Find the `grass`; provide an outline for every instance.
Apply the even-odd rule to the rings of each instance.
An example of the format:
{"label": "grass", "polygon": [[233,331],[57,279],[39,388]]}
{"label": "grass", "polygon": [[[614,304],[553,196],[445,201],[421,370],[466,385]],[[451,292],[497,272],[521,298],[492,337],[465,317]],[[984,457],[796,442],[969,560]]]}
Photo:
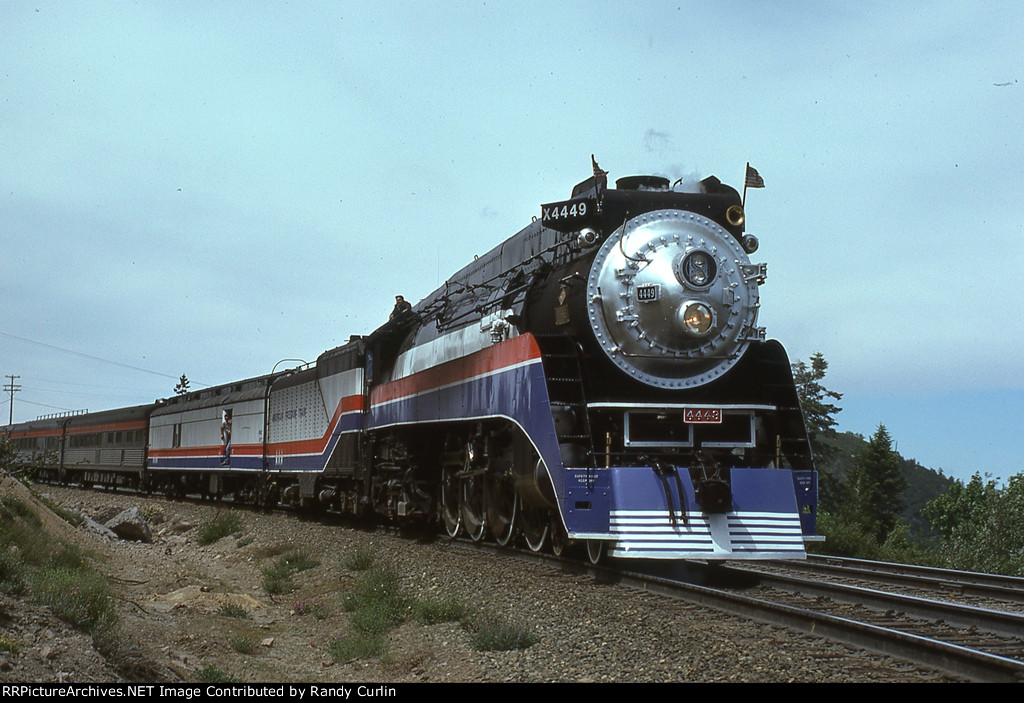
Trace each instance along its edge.
{"label": "grass", "polygon": [[0,634],[0,652],[16,653],[19,651],[20,647],[17,642],[6,634]]}
{"label": "grass", "polygon": [[363,634],[365,633],[356,632],[348,636],[339,635],[329,644],[328,650],[335,662],[346,662],[368,657],[379,657],[384,655],[387,650],[386,641],[380,636]]}
{"label": "grass", "polygon": [[33,600],[50,607],[51,611],[63,620],[88,633],[94,633],[98,628],[111,626],[116,618],[107,580],[99,573],[83,569],[68,569],[57,567],[43,570],[35,574],[32,590]]}
{"label": "grass", "polygon": [[327,616],[327,611],[323,604],[318,600],[312,600],[303,598],[292,603],[292,611],[297,615],[301,616],[312,615],[318,620],[324,620]]}
{"label": "grass", "polygon": [[0,498],[0,519],[11,521],[19,519],[31,526],[38,528],[43,524],[34,509],[23,500],[15,496],[5,495]]}
{"label": "grass", "polygon": [[196,672],[196,678],[198,682],[205,683],[239,683],[239,680],[228,675],[216,666],[211,664],[204,667]]}
{"label": "grass", "polygon": [[240,619],[250,619],[251,615],[249,610],[236,604],[232,604],[228,603],[221,606],[218,611],[218,615]]}
{"label": "grass", "polygon": [[390,571],[381,569],[373,569],[365,573],[357,582],[353,593],[349,594],[343,601],[343,607],[349,614],[350,622],[357,631],[369,634],[380,634],[404,621],[412,607],[412,600],[402,590],[397,575]]}
{"label": "grass", "polygon": [[328,649],[335,661],[347,661],[364,657],[380,657],[387,651],[386,635],[387,631],[403,622],[410,612],[413,601],[402,589],[397,575],[390,571],[378,568],[366,571],[356,582],[352,592],[343,599],[343,607],[349,614],[349,621],[353,632],[348,635],[338,635],[329,645]]}
{"label": "grass", "polygon": [[262,570],[264,588],[268,594],[275,595],[289,593],[295,589],[296,585],[291,578],[294,574],[317,567],[320,563],[310,558],[303,552],[299,550],[293,550],[280,557],[275,564]]}
{"label": "grass", "polygon": [[375,559],[374,553],[368,547],[357,546],[347,553],[342,562],[343,567],[351,571],[366,571],[372,567]]}
{"label": "grass", "polygon": [[26,567],[18,554],[5,550],[0,553],[0,592],[12,595],[21,595],[28,590]]}
{"label": "grass", "polygon": [[229,641],[233,649],[237,652],[243,654],[251,654],[255,651],[256,645],[256,641],[251,637],[244,635],[237,635],[231,637]]}
{"label": "grass", "polygon": [[263,570],[263,585],[266,592],[271,595],[281,595],[289,593],[295,590],[297,586],[291,578],[290,573],[286,571],[283,572],[274,566]]}
{"label": "grass", "polygon": [[443,597],[432,597],[417,601],[413,607],[413,615],[417,622],[424,625],[430,625],[445,622],[465,621],[469,615],[468,608],[457,598],[453,596],[445,596]]}
{"label": "grass", "polygon": [[300,550],[295,550],[285,554],[279,559],[279,563],[285,565],[294,573],[311,569],[319,565],[319,562],[311,558],[304,552]]}
{"label": "grass", "polygon": [[5,545],[0,555],[0,591],[16,595],[26,595],[32,602],[48,606],[55,615],[79,629],[92,634],[102,631],[110,631],[116,621],[116,613],[107,580],[89,566],[86,554],[78,546],[56,544],[42,528],[42,522],[32,507],[26,502],[14,496],[0,496],[0,544]]}
{"label": "grass", "polygon": [[351,592],[343,599],[343,608],[349,613],[350,633],[339,635],[329,643],[328,649],[335,661],[346,662],[365,657],[381,657],[387,653],[386,633],[411,617],[422,625],[432,625],[443,622],[461,622],[464,628],[471,632],[474,647],[483,651],[504,651],[529,647],[537,641],[536,636],[528,630],[491,619],[476,628],[471,623],[471,611],[462,600],[453,595],[435,596],[419,599],[413,597],[404,591],[396,574],[386,569],[374,568],[368,570],[356,580]]}
{"label": "grass", "polygon": [[239,532],[242,528],[240,515],[231,511],[215,518],[201,527],[197,537],[197,543],[201,545],[206,545],[214,543],[222,538]]}
{"label": "grass", "polygon": [[73,569],[85,568],[87,561],[87,555],[81,548],[73,544],[65,544],[54,554],[51,560],[52,565],[60,568]]}
{"label": "grass", "polygon": [[479,651],[509,651],[528,648],[538,640],[531,631],[521,627],[497,620],[489,620],[476,627],[472,635],[472,645]]}

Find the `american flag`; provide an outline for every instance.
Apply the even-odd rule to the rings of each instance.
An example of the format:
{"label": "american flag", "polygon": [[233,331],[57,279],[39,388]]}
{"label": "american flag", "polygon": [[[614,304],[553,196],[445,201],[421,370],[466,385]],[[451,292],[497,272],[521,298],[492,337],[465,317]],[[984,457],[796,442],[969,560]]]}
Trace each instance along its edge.
{"label": "american flag", "polygon": [[763,179],[759,174],[756,169],[752,167],[748,164],[746,168],[745,186],[751,188],[764,188],[765,184]]}

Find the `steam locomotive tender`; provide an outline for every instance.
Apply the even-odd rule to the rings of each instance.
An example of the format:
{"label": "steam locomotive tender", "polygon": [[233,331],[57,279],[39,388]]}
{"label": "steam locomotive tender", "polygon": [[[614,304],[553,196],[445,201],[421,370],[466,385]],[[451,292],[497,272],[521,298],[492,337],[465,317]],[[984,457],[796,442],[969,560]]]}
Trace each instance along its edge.
{"label": "steam locomotive tender", "polygon": [[[375,513],[397,521],[438,521],[449,534],[508,543],[520,534],[530,549],[562,551],[583,542],[590,558],[714,559],[803,558],[805,540],[815,532],[816,476],[786,352],[757,325],[760,285],[765,281],[766,266],[749,261],[758,241],[746,232],[739,193],[709,176],[697,192],[679,192],[658,176],[621,178],[612,189],[595,163],[595,176],[574,187],[570,199],[542,205],[539,219],[460,271],[422,301],[372,333],[322,354],[316,363],[162,401],[147,411],[148,439],[144,462],[115,463],[111,418],[106,415],[94,455],[64,460],[69,424],[82,434],[90,416],[9,427],[27,458],[36,446],[61,447],[42,470],[62,479],[249,498],[258,503],[321,504],[355,514]],[[139,408],[121,411],[136,441]]]}

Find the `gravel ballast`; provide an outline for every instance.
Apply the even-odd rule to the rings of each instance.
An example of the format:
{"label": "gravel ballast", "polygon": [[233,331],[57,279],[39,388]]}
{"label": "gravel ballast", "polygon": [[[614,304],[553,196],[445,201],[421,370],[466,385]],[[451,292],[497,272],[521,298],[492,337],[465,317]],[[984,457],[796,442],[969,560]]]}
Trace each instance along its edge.
{"label": "gravel ballast", "polygon": [[[96,567],[110,578],[119,604],[118,641],[102,648],[109,661],[82,648],[88,638],[58,623],[40,607],[0,600],[5,633],[18,642],[17,652],[0,652],[0,681],[109,681],[118,675],[161,681],[195,681],[214,672],[238,681],[350,682],[911,682],[948,680],[941,675],[900,661],[618,585],[598,583],[591,577],[458,547],[443,539],[423,540],[280,513],[266,514],[207,503],[178,502],[130,494],[38,485],[37,490],[58,506],[83,512],[98,522],[137,506],[153,531],[152,543],[121,541],[78,529],[64,532],[96,555]],[[397,574],[404,592],[415,599],[455,597],[473,613],[473,621],[499,621],[534,636],[528,648],[510,651],[478,651],[473,645],[471,628],[455,621],[423,626],[411,618],[386,633],[386,653],[337,662],[329,650],[333,641],[356,635],[342,603],[362,574],[349,566],[355,553],[372,555],[373,566]],[[291,576],[295,591],[271,596],[264,587],[264,570],[292,550],[300,550],[319,565]],[[201,527],[230,511],[238,514],[240,530],[204,546],[198,543]]]}

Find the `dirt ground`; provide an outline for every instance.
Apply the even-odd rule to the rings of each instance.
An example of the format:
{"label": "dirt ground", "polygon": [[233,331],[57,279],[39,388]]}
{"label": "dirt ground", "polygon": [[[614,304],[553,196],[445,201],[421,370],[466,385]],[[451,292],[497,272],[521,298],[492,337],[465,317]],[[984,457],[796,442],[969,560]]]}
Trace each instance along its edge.
{"label": "dirt ground", "polygon": [[[703,681],[943,681],[944,677],[899,661],[610,584],[600,584],[590,577],[460,548],[443,539],[411,539],[387,531],[363,529],[329,520],[304,520],[290,514],[238,510],[239,530],[204,547],[197,538],[203,526],[234,509],[226,506],[128,494],[36,485],[36,493],[66,510],[79,511],[101,522],[129,507],[138,507],[154,532],[152,544],[102,537],[57,517],[21,485],[6,478],[0,481],[0,495],[16,495],[33,504],[56,540],[74,541],[88,551],[96,568],[110,579],[119,616],[114,635],[96,641],[56,619],[46,607],[0,594],[0,632],[16,651],[0,651],[0,681],[74,683],[119,681],[175,682],[226,679],[242,682],[308,682]],[[336,661],[329,650],[334,642],[357,636],[343,602],[363,573],[350,565],[352,554],[371,555],[374,567],[398,575],[403,591],[418,599],[452,597],[467,605],[475,622],[492,620],[515,624],[534,638],[532,647],[507,651],[482,651],[473,643],[471,627],[457,621],[423,625],[409,618],[388,633],[385,653]],[[292,577],[294,590],[274,596],[266,591],[264,572],[285,554],[299,550],[316,564]]]}

